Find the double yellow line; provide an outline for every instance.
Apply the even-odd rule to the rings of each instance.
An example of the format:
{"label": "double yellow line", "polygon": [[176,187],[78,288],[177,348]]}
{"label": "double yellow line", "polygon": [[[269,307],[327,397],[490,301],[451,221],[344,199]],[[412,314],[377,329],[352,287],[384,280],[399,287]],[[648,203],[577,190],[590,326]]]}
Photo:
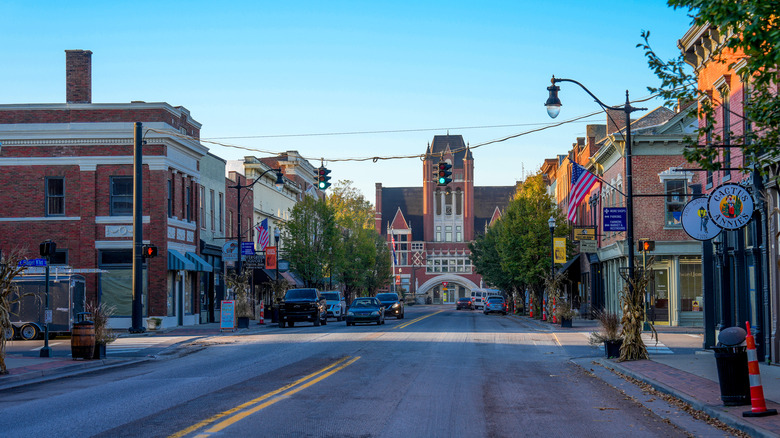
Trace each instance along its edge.
{"label": "double yellow line", "polygon": [[197,435],[196,438],[204,438],[221,431],[233,424],[281,400],[313,385],[343,369],[361,358],[347,356],[317,371],[280,388],[228,410],[220,413],[173,434],[168,438],[180,438],[215,423],[217,423]]}
{"label": "double yellow line", "polygon": [[400,325],[399,325],[393,328],[396,329],[401,329],[409,326],[410,325],[420,321],[424,319],[435,315],[439,313],[444,312],[444,310],[440,310],[440,311],[435,312],[415,319]]}

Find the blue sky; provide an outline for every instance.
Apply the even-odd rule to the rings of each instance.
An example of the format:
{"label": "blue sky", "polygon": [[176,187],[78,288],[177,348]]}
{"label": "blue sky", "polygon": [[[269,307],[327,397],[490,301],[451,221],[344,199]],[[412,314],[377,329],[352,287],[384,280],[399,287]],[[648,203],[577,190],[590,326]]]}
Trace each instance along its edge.
{"label": "blue sky", "polygon": [[[349,179],[373,203],[375,182],[388,186],[421,186],[422,166],[418,159],[358,162],[336,161],[344,158],[422,154],[435,134],[461,134],[471,146],[550,124],[543,105],[551,75],[579,80],[608,105],[622,103],[627,89],[633,99],[649,96],[646,86],[658,84],[637,44],[642,30],[651,30],[653,47],[666,59],[677,55],[676,42],[691,25],[686,10],[674,10],[661,0],[580,1],[380,2],[151,1],[79,2],[0,1],[0,14],[4,17],[0,39],[0,104],[65,102],[65,49],[84,49],[93,51],[93,103],[160,101],[189,108],[194,119],[203,124],[202,138],[265,151],[297,150],[316,165],[324,158],[334,180]],[[573,123],[474,149],[476,185],[509,185],[538,169],[544,159],[565,153],[585,130],[585,123]],[[598,106],[574,84],[561,84],[562,111],[556,122],[598,111]],[[207,144],[214,154],[229,159],[266,154]],[[590,118],[592,123],[604,123],[604,114]],[[344,135],[305,135],[364,132],[385,132]],[[661,102],[648,102],[642,106],[653,108]]]}

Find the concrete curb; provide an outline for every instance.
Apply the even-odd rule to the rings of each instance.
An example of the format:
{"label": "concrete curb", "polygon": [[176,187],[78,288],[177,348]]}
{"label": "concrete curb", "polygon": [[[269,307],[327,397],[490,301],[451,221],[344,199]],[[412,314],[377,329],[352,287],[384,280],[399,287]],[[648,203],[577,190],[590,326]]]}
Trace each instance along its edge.
{"label": "concrete curb", "polygon": [[[776,438],[780,435],[746,422],[741,417],[737,417],[729,413],[717,409],[667,385],[650,378],[634,372],[624,367],[619,363],[603,358],[594,358],[593,360],[608,370],[616,371],[640,381],[644,382],[660,392],[670,395],[683,401],[688,404],[694,409],[701,411],[731,427],[749,434],[751,437],[772,438]],[[751,410],[748,405],[745,410]]]}
{"label": "concrete curb", "polygon": [[31,385],[94,372],[128,366],[153,360],[155,358],[139,358],[130,360],[114,359],[104,359],[78,363],[50,369],[38,370],[16,375],[4,376],[0,385],[0,391],[22,387]]}

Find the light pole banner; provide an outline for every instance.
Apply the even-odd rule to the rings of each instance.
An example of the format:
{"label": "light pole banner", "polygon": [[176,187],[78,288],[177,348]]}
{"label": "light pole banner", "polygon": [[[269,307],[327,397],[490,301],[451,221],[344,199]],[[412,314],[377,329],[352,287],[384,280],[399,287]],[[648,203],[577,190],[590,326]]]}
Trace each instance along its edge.
{"label": "light pole banner", "polygon": [[566,263],[566,238],[554,238],[554,262],[557,263],[562,263],[560,264]]}
{"label": "light pole banner", "polygon": [[267,269],[277,269],[277,248],[274,246],[266,246],[266,250],[265,267]]}

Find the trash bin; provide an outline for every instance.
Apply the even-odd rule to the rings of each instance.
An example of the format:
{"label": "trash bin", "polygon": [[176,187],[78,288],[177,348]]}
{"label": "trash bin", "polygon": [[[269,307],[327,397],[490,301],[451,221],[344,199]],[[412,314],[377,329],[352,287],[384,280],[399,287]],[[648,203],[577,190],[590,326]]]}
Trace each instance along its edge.
{"label": "trash bin", "polygon": [[722,400],[725,406],[734,406],[747,405],[751,403],[748,364],[746,346],[740,344],[744,343],[746,336],[746,331],[738,327],[732,327],[721,331],[718,338],[719,342],[714,351]]}
{"label": "trash bin", "polygon": [[73,325],[71,339],[71,355],[74,360],[79,358],[84,359],[93,359],[95,344],[95,337],[94,322],[89,319],[92,313],[86,312],[77,314],[77,322]]}

